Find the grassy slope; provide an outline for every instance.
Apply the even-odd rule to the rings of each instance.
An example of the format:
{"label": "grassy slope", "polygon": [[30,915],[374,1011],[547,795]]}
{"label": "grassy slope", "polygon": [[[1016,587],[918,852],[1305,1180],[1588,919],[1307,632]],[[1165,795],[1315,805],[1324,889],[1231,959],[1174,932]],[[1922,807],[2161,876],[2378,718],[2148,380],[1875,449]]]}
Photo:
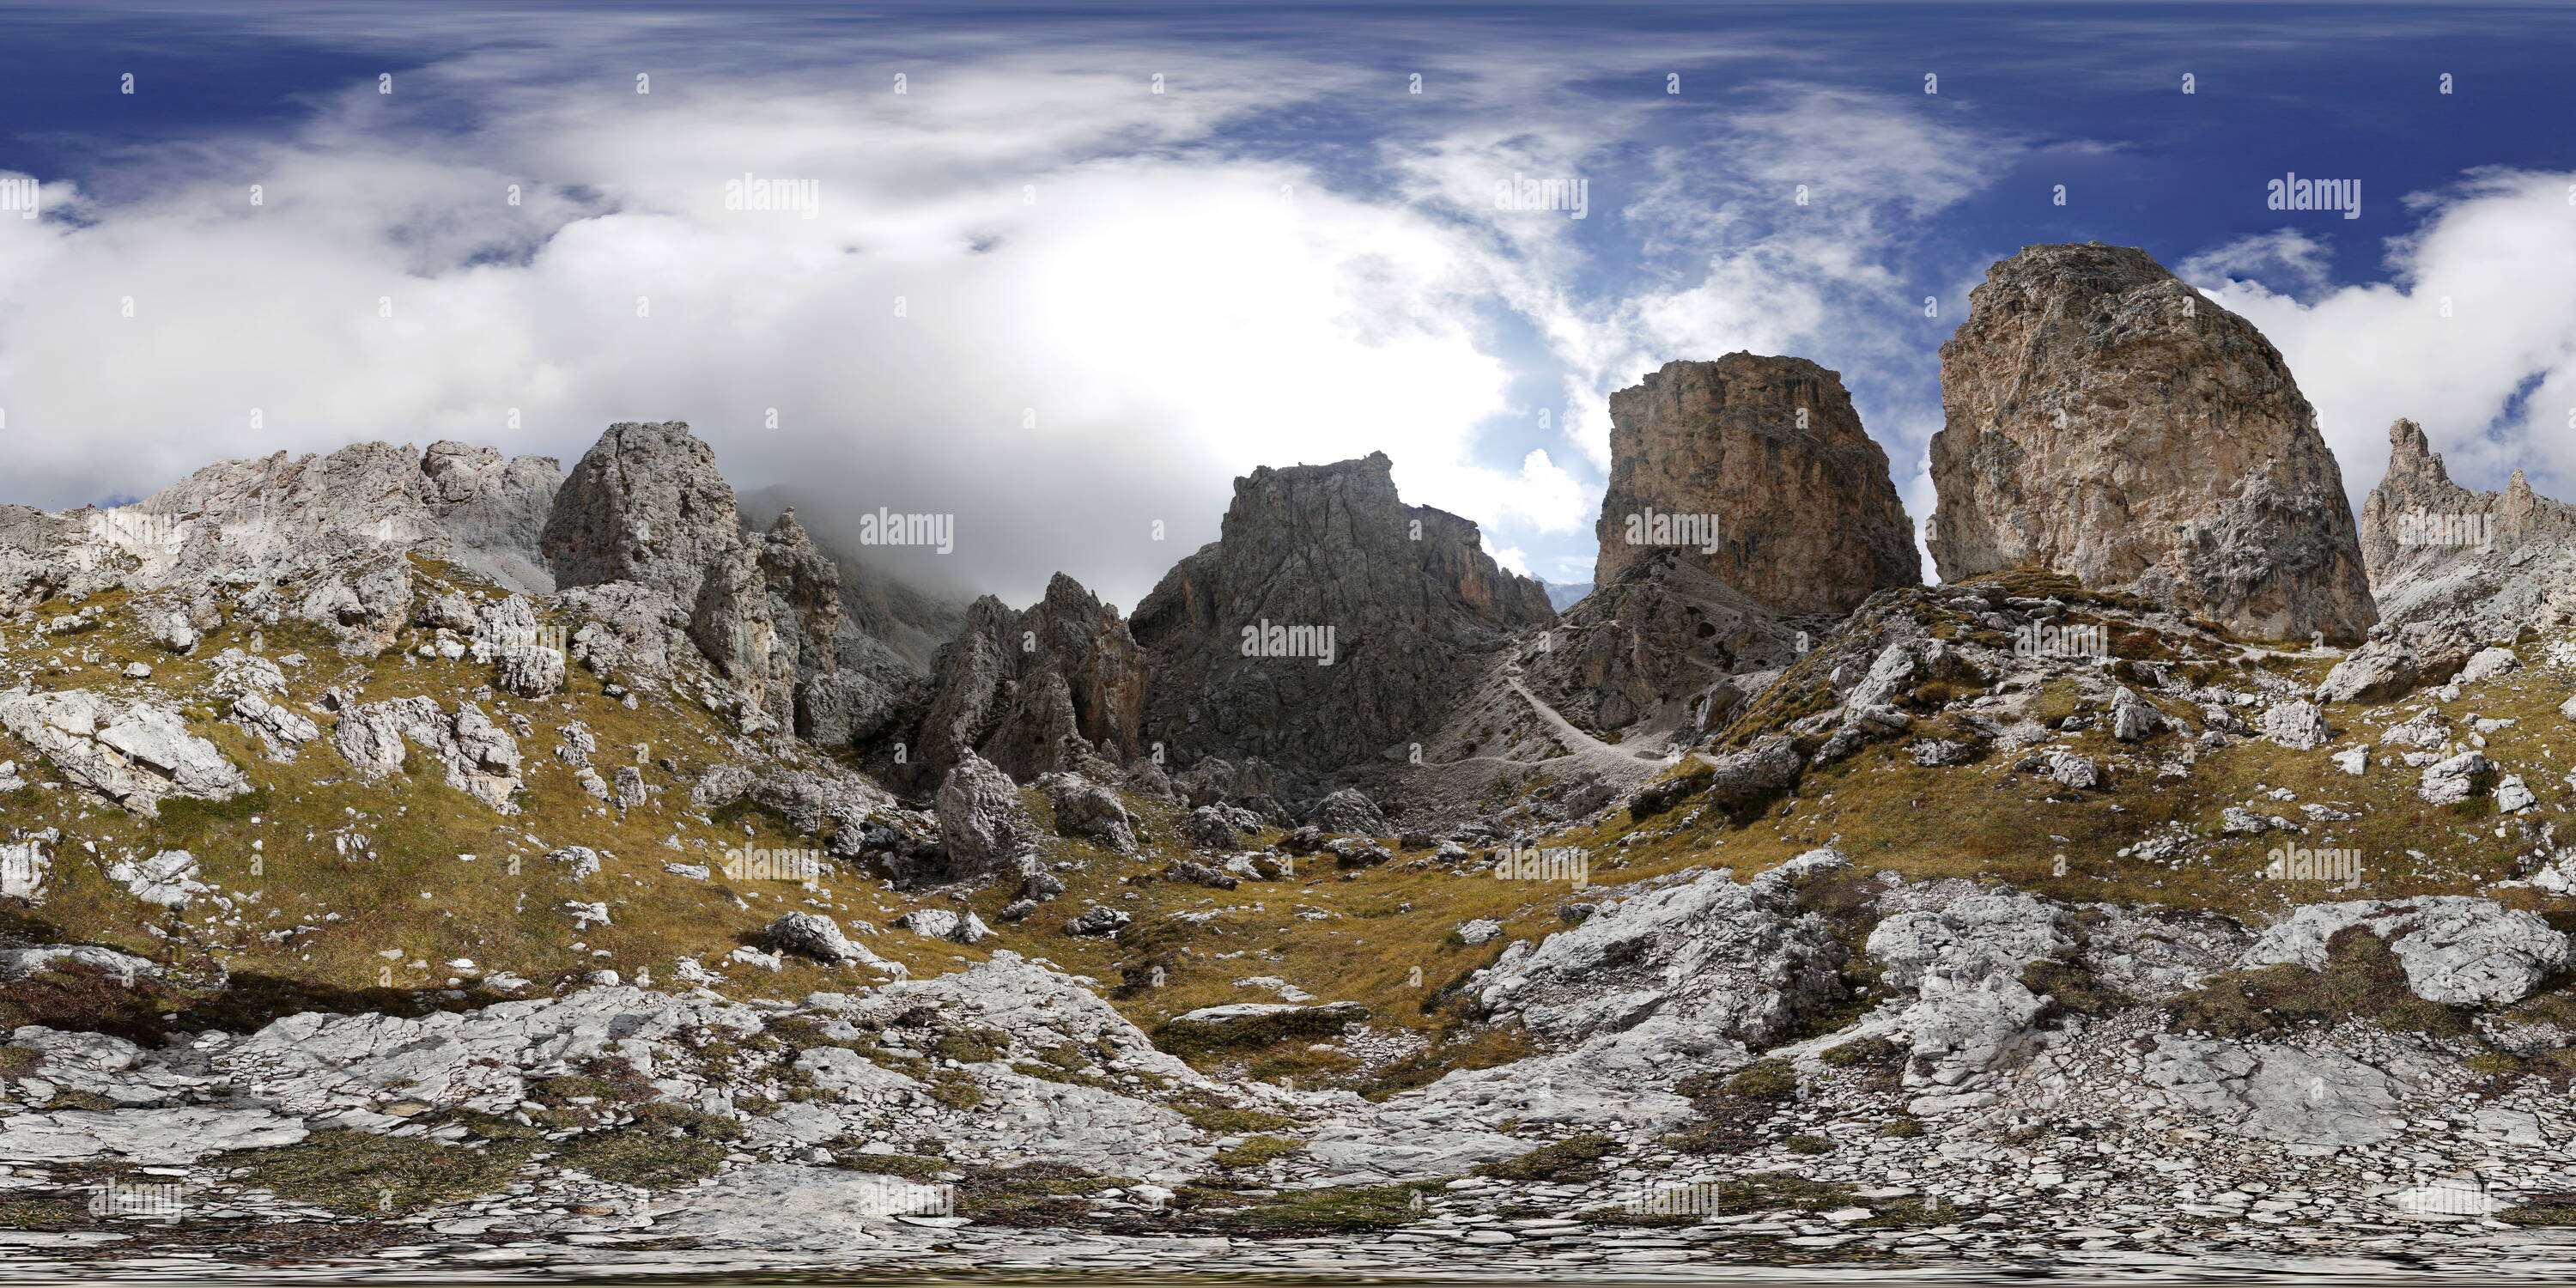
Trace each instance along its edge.
{"label": "grassy slope", "polygon": [[[284,976],[329,989],[444,986],[452,957],[546,981],[601,967],[666,976],[675,955],[717,959],[787,909],[810,908],[880,926],[921,900],[843,872],[821,893],[782,882],[699,882],[662,872],[664,861],[718,865],[724,848],[816,846],[755,810],[721,824],[691,811],[686,786],[707,766],[739,757],[718,716],[666,698],[628,712],[576,667],[567,694],[535,703],[495,694],[485,711],[526,715],[524,813],[509,819],[444,786],[425,758],[386,783],[357,782],[325,740],[278,766],[200,702],[194,723],[267,791],[264,811],[180,809],[158,823],[133,819],[64,789],[0,800],[7,829],[63,828],[49,899],[40,909],[0,912],[43,938],[104,942],[170,960],[175,944],[219,957],[236,971]],[[1586,846],[1597,883],[1625,882],[1706,863],[1749,874],[1831,840],[1864,867],[2006,881],[2066,899],[2144,902],[2262,917],[2301,901],[2462,891],[2509,874],[2531,831],[2576,799],[2558,773],[2576,762],[2556,707],[2566,685],[2531,665],[2449,707],[2520,722],[2490,739],[2489,755],[2524,773],[2543,806],[2508,824],[2414,800],[2415,774],[2377,755],[2366,778],[2344,776],[2319,752],[2293,752],[2256,740],[2201,755],[2189,779],[2160,778],[2099,729],[2070,740],[2114,771],[2104,789],[2073,796],[1994,757],[1963,768],[1918,768],[1891,742],[1811,773],[1795,794],[1741,825],[1683,808],[1639,822],[1619,812],[1550,843]],[[1339,872],[1328,854],[1300,860],[1296,879],[1223,891],[1151,878],[1178,856],[1171,805],[1139,800],[1147,852],[1121,857],[1072,840],[1051,842],[1049,857],[1076,860],[1065,896],[1016,926],[999,921],[1007,886],[967,896],[998,935],[972,948],[888,930],[870,945],[926,976],[1011,948],[1115,985],[1121,965],[1149,956],[1168,967],[1166,986],[1119,995],[1119,1006],[1146,1028],[1196,1006],[1274,998],[1234,980],[1275,975],[1327,999],[1364,1002],[1384,1026],[1457,1039],[1391,1074],[1291,1041],[1217,1061],[1233,1070],[1381,1087],[1424,1080],[1440,1064],[1492,1064],[1524,1049],[1508,1036],[1479,1035],[1425,1002],[1518,939],[1548,933],[1571,888],[1444,869],[1417,850],[1381,866]],[[2358,892],[2256,876],[2277,836],[2230,840],[2178,867],[2115,853],[2171,821],[2214,835],[2221,809],[2254,800],[2259,785],[2366,815],[2358,823],[2315,825],[2299,845],[2364,851]],[[45,662],[42,687],[122,689],[113,668],[140,659],[182,693],[202,685],[213,653],[247,643],[247,630],[222,630],[183,660],[144,643],[113,612],[108,627],[63,639],[7,629],[10,663]],[[345,683],[369,701],[421,693],[450,704],[488,682],[487,668],[390,654],[361,662],[339,657],[317,633],[267,631],[270,657],[300,648],[311,662],[289,673],[296,708]],[[200,856],[206,879],[239,900],[235,913],[202,901],[179,915],[139,902],[103,875],[112,858],[184,846]],[[604,777],[647,743],[657,798],[628,817],[591,802],[554,754],[559,727],[577,718],[596,731]],[[730,994],[783,997],[875,978],[794,965],[780,974],[729,966]],[[1064,936],[1063,919],[1095,902],[1131,911],[1138,924],[1120,942]],[[542,859],[545,848],[578,843],[614,856],[586,883]],[[2334,709],[2338,749],[2405,713]],[[608,901],[614,925],[573,935],[565,901]],[[1503,937],[1470,949],[1449,932],[1476,917],[1503,922]],[[331,836],[354,828],[374,834],[374,858],[343,858]],[[2564,914],[2569,906],[2519,889],[2498,897]],[[288,949],[262,936],[301,924],[319,926]],[[2265,812],[2297,816],[2294,803],[2263,801]],[[1220,911],[1195,924],[1174,913]]]}

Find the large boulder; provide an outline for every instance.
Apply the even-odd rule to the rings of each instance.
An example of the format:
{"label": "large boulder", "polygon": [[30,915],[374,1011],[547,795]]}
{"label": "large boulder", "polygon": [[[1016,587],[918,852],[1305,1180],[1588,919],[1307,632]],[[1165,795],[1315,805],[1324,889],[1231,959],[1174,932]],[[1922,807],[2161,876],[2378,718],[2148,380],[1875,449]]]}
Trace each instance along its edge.
{"label": "large boulder", "polygon": [[1097,783],[1067,772],[1044,776],[1037,785],[1046,794],[1053,809],[1058,834],[1092,839],[1123,854],[1137,850],[1136,820],[1115,793]]}
{"label": "large boulder", "polygon": [[137,814],[157,815],[161,801],[175,796],[223,801],[251,790],[248,780],[213,744],[190,733],[183,718],[170,709],[144,701],[124,701],[84,690],[39,693],[20,690],[0,694],[0,727],[43,755],[71,782]]}
{"label": "large boulder", "polygon": [[1941,351],[1946,427],[1931,440],[1931,470],[1939,498],[1927,542],[1945,580],[1958,581],[2033,563],[2079,578],[2090,589],[2132,591],[2259,638],[2358,641],[2376,618],[2355,525],[2336,462],[2278,351],[2248,322],[2177,279],[2141,249],[2091,244],[2033,246],[1993,266],[1971,297],[1971,313]]}
{"label": "large boulder", "polygon": [[2410,990],[2425,1000],[2455,1005],[2510,1003],[2527,996],[2542,980],[2571,963],[2570,939],[2534,913],[2504,907],[2492,900],[2463,896],[2429,896],[2403,901],[2366,900],[2301,906],[2289,919],[2268,929],[2247,953],[2241,965],[2249,967],[2293,963],[2318,971],[2328,967],[2330,942],[2338,932],[2357,927],[2384,940],[2405,970]]}
{"label": "large boulder", "polygon": [[[1883,451],[1865,432],[1837,373],[1806,359],[1737,352],[1713,361],[1674,361],[1610,398],[1612,466],[1597,528],[1596,588],[1610,586],[1622,570],[1664,545],[1683,547],[1682,558],[1772,611],[1783,613],[1846,613],[1879,589],[1920,582],[1920,565],[1913,533]],[[1657,519],[1685,519],[1679,531]]]}
{"label": "large boulder", "polygon": [[2364,644],[2333,666],[2314,694],[2319,703],[2355,701],[2373,703],[2389,701],[2423,686],[2439,684],[2458,674],[2479,649],[2478,638],[2455,623],[2436,619],[2375,626]]}
{"label": "large boulder", "polygon": [[945,853],[944,864],[938,870],[896,875],[918,881],[982,881],[1013,871],[1020,856],[1034,852],[1041,834],[1010,777],[995,766],[969,753],[950,769],[936,795],[936,815]]}
{"label": "large boulder", "polygon": [[694,604],[712,567],[741,545],[734,491],[718,471],[712,450],[682,422],[622,423],[611,425],[562,484],[542,535],[542,548],[560,586],[570,588],[624,580],[652,587],[682,604]]}

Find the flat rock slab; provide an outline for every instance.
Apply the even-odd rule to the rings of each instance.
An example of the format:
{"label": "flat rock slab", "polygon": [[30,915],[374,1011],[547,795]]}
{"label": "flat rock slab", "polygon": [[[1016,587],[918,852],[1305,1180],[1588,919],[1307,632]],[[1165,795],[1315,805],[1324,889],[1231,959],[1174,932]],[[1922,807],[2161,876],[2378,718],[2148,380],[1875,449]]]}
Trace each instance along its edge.
{"label": "flat rock slab", "polygon": [[178,1108],[24,1114],[0,1120],[0,1160],[65,1162],[113,1154],[144,1165],[180,1165],[226,1150],[292,1145],[309,1134],[301,1121],[267,1111],[188,1107]]}
{"label": "flat rock slab", "polygon": [[2220,1131],[2312,1149],[2375,1144],[2395,1137],[2403,1127],[2399,1109],[2407,1086],[2379,1069],[2339,1054],[2314,1052],[2276,1044],[2237,1044],[2165,1035],[2146,1058],[2144,1076],[2182,1106],[2217,1117]]}

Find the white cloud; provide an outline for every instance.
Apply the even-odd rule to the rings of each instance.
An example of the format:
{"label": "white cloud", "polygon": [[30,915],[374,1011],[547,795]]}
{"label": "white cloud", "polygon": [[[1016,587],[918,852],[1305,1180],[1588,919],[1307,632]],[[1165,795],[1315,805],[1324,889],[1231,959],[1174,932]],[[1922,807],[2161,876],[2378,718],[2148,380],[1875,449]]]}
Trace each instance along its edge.
{"label": "white cloud", "polygon": [[2474,173],[2452,189],[2408,199],[2423,221],[2413,234],[2390,241],[2386,264],[2391,280],[2316,292],[2306,301],[2256,281],[2219,280],[2224,259],[2186,261],[2206,274],[2192,279],[2222,303],[2254,322],[2281,351],[2308,398],[2354,496],[2365,494],[2384,473],[2387,425],[2401,416],[2421,422],[2463,484],[2494,488],[2518,465],[2528,468],[2536,489],[2567,497],[2576,477],[2576,304],[2576,175],[2487,170]]}
{"label": "white cloud", "polygon": [[[1480,421],[1502,409],[1506,374],[1473,318],[1496,270],[1493,250],[1415,209],[1342,196],[1303,169],[1231,154],[1206,134],[1256,90],[1177,104],[1131,80],[1000,66],[923,79],[910,94],[696,80],[641,96],[514,85],[464,134],[362,129],[383,112],[370,87],[332,105],[292,138],[240,138],[145,159],[118,177],[136,196],[108,204],[56,187],[65,217],[0,221],[0,384],[10,418],[12,497],[57,505],[153,489],[217,457],[446,437],[574,456],[612,419],[689,419],[741,485],[783,482],[847,505],[958,511],[961,571],[1020,601],[1062,566],[1131,605],[1176,551],[1143,544],[1151,519],[1166,519],[1180,551],[1213,534],[1230,478],[1255,466],[1390,452],[1424,488],[1410,498],[1477,515],[1545,516],[1571,486],[1541,458],[1515,475],[1472,465]],[[818,217],[724,209],[724,180],[748,174],[815,182]]]}

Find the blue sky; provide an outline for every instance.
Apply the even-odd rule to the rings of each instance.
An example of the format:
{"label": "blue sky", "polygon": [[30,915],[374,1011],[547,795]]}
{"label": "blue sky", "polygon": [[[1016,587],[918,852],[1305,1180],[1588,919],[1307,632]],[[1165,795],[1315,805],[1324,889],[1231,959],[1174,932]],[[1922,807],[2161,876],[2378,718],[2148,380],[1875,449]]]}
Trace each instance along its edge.
{"label": "blue sky", "polygon": [[[955,511],[958,553],[912,571],[1026,602],[1059,567],[1130,606],[1175,557],[1212,536],[1233,476],[1251,467],[1389,451],[1408,498],[1474,516],[1508,559],[1554,581],[1588,577],[1610,392],[1666,361],[1744,349],[1805,355],[1841,371],[1920,523],[1932,507],[1922,451],[1940,422],[1936,357],[1986,264],[2028,243],[2093,239],[2140,246],[2260,324],[2288,356],[2358,496],[2379,478],[2389,419],[2422,420],[2465,482],[2492,487],[2521,465],[2545,493],[2576,493],[2576,147],[2566,136],[2576,13],[2535,7],[2277,5],[1301,6],[349,5],[0,6],[0,175],[41,183],[36,219],[0,211],[0,498],[57,507],[148,492],[219,456],[452,437],[572,458],[612,419],[689,419],[743,488],[790,487],[806,507]],[[2360,181],[2361,216],[2267,210],[2263,185],[2286,174]],[[1585,213],[1497,209],[1493,185],[1516,176],[1583,180]],[[790,179],[814,211],[727,209],[725,182]]]}

